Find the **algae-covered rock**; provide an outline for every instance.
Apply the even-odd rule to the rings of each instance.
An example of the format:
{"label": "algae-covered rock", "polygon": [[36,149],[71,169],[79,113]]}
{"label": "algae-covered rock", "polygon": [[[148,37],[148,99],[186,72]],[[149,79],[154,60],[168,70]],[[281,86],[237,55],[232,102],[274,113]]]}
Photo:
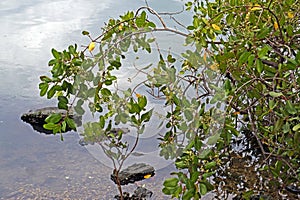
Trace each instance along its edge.
{"label": "algae-covered rock", "polygon": [[[45,123],[45,119],[50,115],[55,113],[60,114],[64,117],[66,116],[67,112],[66,110],[60,109],[56,107],[47,107],[43,108],[34,110],[31,110],[26,113],[22,114],[21,119],[25,122],[30,124],[33,128],[35,130],[42,133],[48,134],[52,134],[52,130],[48,130],[43,128],[43,126]],[[68,116],[74,120],[77,125],[77,126],[81,126],[82,122],[81,123],[82,117],[75,114],[73,110],[70,110],[68,114]],[[69,127],[67,127],[66,132],[73,130]]]}
{"label": "algae-covered rock", "polygon": [[[121,171],[118,176],[120,181],[121,186],[122,185],[126,185],[130,183],[134,183],[134,182],[146,179],[146,178],[151,177],[155,175],[155,171],[154,167],[144,163],[137,163],[139,164],[134,164]],[[114,172],[111,176],[111,178],[117,185],[117,181],[115,173]]]}

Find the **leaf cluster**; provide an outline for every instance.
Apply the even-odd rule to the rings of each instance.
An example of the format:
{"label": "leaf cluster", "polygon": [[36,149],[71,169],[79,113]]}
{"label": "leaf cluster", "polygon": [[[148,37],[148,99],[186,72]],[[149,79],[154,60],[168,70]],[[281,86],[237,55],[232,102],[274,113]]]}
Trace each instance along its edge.
{"label": "leaf cluster", "polygon": [[[300,74],[299,70],[300,62],[300,43],[299,4],[296,0],[278,1],[244,0],[246,1],[229,0],[203,1],[194,0],[186,3],[186,12],[192,13],[192,23],[186,27],[185,33],[168,27],[161,16],[148,6],[141,7],[136,12],[130,11],[116,19],[109,19],[102,29],[102,33],[93,39],[88,31],[82,31],[83,35],[90,38],[93,48],[87,47],[79,52],[76,45],[60,52],[52,48],[53,59],[48,62],[51,69],[51,77],[41,75],[40,95],[58,99],[58,107],[67,110],[72,106],[79,115],[85,114],[84,104],[88,106],[89,110],[98,120],[84,125],[84,136],[86,140],[100,144],[107,156],[111,158],[117,171],[121,169],[123,163],[136,147],[139,137],[145,130],[146,125],[152,118],[154,108],[149,108],[148,102],[150,98],[163,103],[165,111],[161,111],[161,122],[159,126],[164,128],[165,132],[160,135],[160,155],[167,159],[174,159],[178,171],[173,173],[174,177],[165,180],[162,192],[173,197],[184,199],[199,199],[214,188],[211,178],[222,165],[221,157],[226,155],[232,141],[244,129],[250,130],[257,142],[265,161],[269,164],[262,168],[273,175],[278,185],[299,184],[300,176],[299,166],[300,138]],[[157,46],[153,33],[158,31],[167,31],[184,37],[187,50],[181,52],[181,59],[176,58],[171,52],[164,53],[158,49],[158,61],[137,70],[137,75],[144,74],[146,79],[129,88],[122,90],[117,87],[119,78],[115,73],[121,69],[129,51],[153,53],[153,44]],[[51,115],[44,126],[57,133],[67,125],[74,128],[74,123],[68,117],[64,118],[58,115]],[[136,141],[132,147],[122,140],[123,132],[112,134],[111,130],[121,124],[134,127],[137,133]],[[140,91],[148,91],[142,95]]]}

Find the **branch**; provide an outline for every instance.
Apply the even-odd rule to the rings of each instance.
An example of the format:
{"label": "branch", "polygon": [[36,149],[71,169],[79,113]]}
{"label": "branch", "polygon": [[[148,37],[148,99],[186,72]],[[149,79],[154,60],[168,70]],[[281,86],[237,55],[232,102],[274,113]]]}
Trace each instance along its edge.
{"label": "branch", "polygon": [[266,60],[262,59],[264,60],[261,60],[263,64],[265,64],[275,68],[276,69],[278,69],[278,65],[280,64],[277,63],[272,61]]}
{"label": "branch", "polygon": [[135,14],[135,18],[141,9],[142,10],[145,9],[149,11],[149,13],[153,14],[154,15],[159,19],[161,23],[164,28],[168,28],[167,27],[165,23],[161,17],[156,11],[151,8],[147,6],[144,6],[140,7],[136,12],[136,16]]}

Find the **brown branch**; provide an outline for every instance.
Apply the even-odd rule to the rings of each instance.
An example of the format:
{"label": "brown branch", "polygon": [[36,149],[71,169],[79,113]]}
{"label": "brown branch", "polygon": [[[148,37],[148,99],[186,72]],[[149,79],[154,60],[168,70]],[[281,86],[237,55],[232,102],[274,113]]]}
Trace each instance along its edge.
{"label": "brown branch", "polygon": [[278,69],[278,66],[279,64],[273,61],[269,61],[269,60],[262,59],[262,61],[261,59],[262,63],[270,66],[276,68],[274,69]]}
{"label": "brown branch", "polygon": [[141,10],[145,9],[149,11],[149,13],[150,13],[156,16],[159,20],[164,28],[167,28],[167,26],[161,17],[156,11],[151,8],[147,6],[144,6],[140,7],[136,12],[136,16],[135,14],[135,18],[140,11]]}
{"label": "brown branch", "polygon": [[261,151],[263,155],[264,159],[266,159],[266,153],[262,144],[257,134],[257,129],[254,122],[254,118],[253,114],[250,110],[249,108],[248,113],[248,114],[250,122],[252,134],[254,135],[256,139]]}
{"label": "brown branch", "polygon": [[280,21],[275,13],[269,8],[271,6],[269,5],[270,6],[263,9],[265,9],[271,13],[271,15],[273,15],[277,24],[278,24],[278,28],[280,33],[280,38],[281,36],[282,41],[284,41],[284,38],[282,28],[280,24]]}

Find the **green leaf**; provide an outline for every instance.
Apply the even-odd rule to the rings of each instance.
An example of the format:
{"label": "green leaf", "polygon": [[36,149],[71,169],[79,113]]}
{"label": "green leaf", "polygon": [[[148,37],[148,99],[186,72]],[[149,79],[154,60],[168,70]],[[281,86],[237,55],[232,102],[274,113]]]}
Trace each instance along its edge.
{"label": "green leaf", "polygon": [[57,59],[53,59],[48,62],[48,66],[55,66],[55,64],[56,64],[60,61]]}
{"label": "green leaf", "polygon": [[138,105],[142,111],[143,108],[144,109],[147,104],[147,100],[146,96],[141,96],[143,97],[138,98]]}
{"label": "green leaf", "polygon": [[293,115],[297,113],[297,111],[290,101],[291,100],[287,100],[286,103],[286,108],[285,106],[287,113],[288,111],[288,113]]}
{"label": "green leaf", "polygon": [[264,38],[269,34],[270,30],[268,27],[263,27],[258,33],[256,37],[257,37],[258,41],[259,40]]}
{"label": "green leaf", "polygon": [[283,133],[288,133],[290,130],[290,124],[287,122],[283,125],[282,130],[283,128]]}
{"label": "green leaf", "polygon": [[175,198],[173,197],[178,198],[179,198],[179,197],[182,192],[182,188],[183,187],[179,186],[174,188],[177,190],[173,191],[172,192],[172,198]]}
{"label": "green leaf", "polygon": [[136,23],[137,27],[141,28],[142,27],[145,25],[146,17],[146,13],[147,12],[143,11],[140,16],[136,18]]}
{"label": "green leaf", "polygon": [[101,94],[104,96],[111,96],[111,91],[110,90],[106,88],[102,88],[101,90]]}
{"label": "green leaf", "polygon": [[269,95],[273,97],[278,97],[283,96],[283,93],[281,92],[277,92],[279,93],[271,91],[270,93],[269,91]]}
{"label": "green leaf", "polygon": [[48,83],[52,81],[52,79],[46,76],[40,76],[40,80],[44,82]]}
{"label": "green leaf", "polygon": [[190,121],[193,119],[193,115],[192,111],[186,109],[185,111],[184,109],[184,115],[187,120]]}
{"label": "green leaf", "polygon": [[263,58],[268,52],[271,48],[269,45],[264,45],[264,47],[260,50],[258,52],[258,56],[259,58]]}
{"label": "green leaf", "polygon": [[76,124],[74,120],[69,117],[66,117],[65,120],[69,128],[73,130],[76,130]]}
{"label": "green leaf", "polygon": [[66,132],[67,128],[67,126],[66,121],[63,121],[62,124],[61,128],[62,132]]}
{"label": "green leaf", "polygon": [[68,108],[68,107],[67,103],[66,103],[59,101],[58,104],[58,108],[61,109],[67,110]]}
{"label": "green leaf", "polygon": [[257,59],[256,62],[256,70],[257,70],[259,74],[261,74],[264,68],[264,66],[261,60],[259,59]]}
{"label": "green leaf", "polygon": [[279,172],[280,172],[282,166],[282,162],[283,161],[279,160],[277,162],[276,160],[275,167],[276,171]]}
{"label": "green leaf", "polygon": [[47,84],[49,83],[43,82],[39,84],[40,94],[40,96],[43,96],[47,93],[49,85]]}
{"label": "green leaf", "polygon": [[49,115],[45,120],[46,123],[52,123],[56,124],[57,123],[62,119],[62,115],[59,113],[56,113]]}
{"label": "green leaf", "polygon": [[77,102],[76,107],[75,105],[74,109],[78,115],[83,115],[85,112],[83,108],[82,107],[83,102],[84,103],[82,99],[79,99]]}
{"label": "green leaf", "polygon": [[230,92],[232,89],[231,85],[231,81],[228,79],[226,79],[224,85],[225,90],[226,92]]}
{"label": "green leaf", "polygon": [[113,60],[109,62],[112,66],[116,67],[116,69],[119,69],[121,66],[121,62],[116,60]]}
{"label": "green leaf", "polygon": [[296,125],[291,129],[294,131],[298,131],[300,128],[300,123]]}
{"label": "green leaf", "polygon": [[251,68],[255,60],[255,56],[256,55],[252,54],[248,57],[247,61],[248,59],[248,67],[250,67]]}
{"label": "green leaf", "polygon": [[49,90],[47,94],[47,98],[50,99],[54,96],[57,91],[61,91],[62,90],[61,86],[57,85],[53,85],[55,86],[52,86]]}
{"label": "green leaf", "polygon": [[58,101],[64,104],[68,104],[68,99],[64,96],[59,96],[58,99]]}
{"label": "green leaf", "polygon": [[175,164],[177,169],[184,169],[188,167],[186,163],[187,162],[181,161],[176,161]]}
{"label": "green leaf", "polygon": [[48,124],[44,124],[43,127],[44,129],[49,130],[53,130],[53,131],[54,135],[56,132],[54,130],[57,130],[59,127],[59,125],[52,123],[46,123]]}
{"label": "green leaf", "polygon": [[199,185],[200,187],[200,191],[201,195],[205,195],[207,192],[207,188],[205,184],[204,183],[200,183]]}
{"label": "green leaf", "polygon": [[104,128],[105,124],[105,120],[104,116],[101,115],[99,118],[99,124],[102,129]]}
{"label": "green leaf", "polygon": [[213,152],[209,149],[206,149],[202,151],[198,157],[201,159],[205,159]]}
{"label": "green leaf", "polygon": [[208,173],[204,173],[202,176],[203,180],[204,179],[211,177],[214,173],[215,175],[215,172],[206,172]]}
{"label": "green leaf", "polygon": [[77,46],[75,43],[75,47],[72,45],[71,44],[68,48],[69,52],[73,55],[76,55],[76,50]]}
{"label": "green leaf", "polygon": [[153,109],[151,109],[151,110],[143,114],[142,113],[141,120],[141,121],[146,122],[148,122],[150,119],[152,115]]}
{"label": "green leaf", "polygon": [[240,66],[246,62],[248,58],[251,54],[251,52],[245,51],[240,55],[238,62],[239,67]]}
{"label": "green leaf", "polygon": [[141,110],[140,106],[132,101],[131,103],[130,101],[129,108],[129,112],[132,113],[140,113],[141,111]]}
{"label": "green leaf", "polygon": [[167,57],[168,62],[170,63],[174,63],[176,60],[176,59],[172,57],[173,56],[169,54]]}
{"label": "green leaf", "polygon": [[165,187],[162,189],[162,192],[167,195],[171,195],[172,193],[170,189]]}
{"label": "green leaf", "polygon": [[51,51],[53,56],[57,59],[61,59],[60,53],[56,50],[55,50],[53,47]]}
{"label": "green leaf", "polygon": [[217,133],[213,135],[208,138],[207,144],[209,145],[213,145],[217,143],[220,138],[220,134],[218,133]]}
{"label": "green leaf", "polygon": [[87,31],[82,31],[82,34],[85,35],[89,35],[89,32]]}
{"label": "green leaf", "polygon": [[[148,22],[148,27],[155,28],[156,28],[156,24],[152,22]],[[150,43],[154,41],[149,42],[151,41],[147,41]]]}
{"label": "green leaf", "polygon": [[206,169],[210,169],[216,166],[218,164],[214,161],[208,163],[206,163],[204,167]]}
{"label": "green leaf", "polygon": [[166,187],[176,187],[178,185],[179,179],[174,177],[173,178],[169,178],[164,181],[163,185]]}
{"label": "green leaf", "polygon": [[194,197],[195,191],[194,189],[190,189],[188,190],[183,194],[182,199],[183,200],[190,200]]}

